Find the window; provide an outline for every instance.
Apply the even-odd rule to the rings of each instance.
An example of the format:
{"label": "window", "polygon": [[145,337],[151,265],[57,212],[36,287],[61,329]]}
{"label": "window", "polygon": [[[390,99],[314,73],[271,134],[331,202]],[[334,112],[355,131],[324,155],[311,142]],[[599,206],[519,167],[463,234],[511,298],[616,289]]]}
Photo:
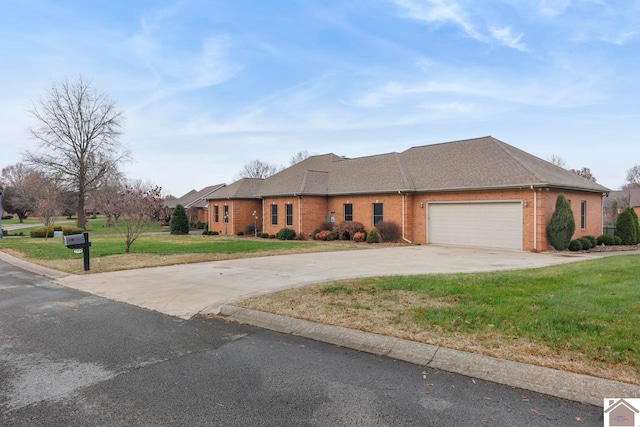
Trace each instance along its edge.
{"label": "window", "polygon": [[214,208],[214,222],[218,223],[219,221],[219,206],[215,205]]}
{"label": "window", "polygon": [[587,201],[583,201],[585,200],[581,201],[581,229],[585,229],[586,227],[586,221]]}
{"label": "window", "polygon": [[353,219],[353,207],[351,203],[347,203],[345,204],[344,205],[344,221],[352,221]]}
{"label": "window", "polygon": [[226,205],[225,205],[223,210],[224,218],[224,223],[228,223],[229,221],[229,207]]}
{"label": "window", "polygon": [[293,224],[293,207],[291,204],[287,204],[286,206],[285,204],[286,212],[286,225],[288,226],[292,226]]}
{"label": "window", "polygon": [[379,222],[383,220],[383,204],[381,203],[374,203],[373,206],[373,224],[374,226]]}
{"label": "window", "polygon": [[277,225],[278,223],[278,209],[277,205],[273,204],[275,205],[271,205],[271,224],[273,225]]}

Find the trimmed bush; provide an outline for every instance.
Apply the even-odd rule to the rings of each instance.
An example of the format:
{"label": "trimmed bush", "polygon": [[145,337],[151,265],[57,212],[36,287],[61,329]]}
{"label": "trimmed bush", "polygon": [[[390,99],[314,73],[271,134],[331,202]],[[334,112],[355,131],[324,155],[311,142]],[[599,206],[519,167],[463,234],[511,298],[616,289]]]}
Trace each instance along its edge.
{"label": "trimmed bush", "polygon": [[592,248],[593,247],[592,244],[591,240],[585,237],[580,237],[582,238],[576,239],[580,241],[583,250],[588,250]]}
{"label": "trimmed bush", "polygon": [[575,230],[575,222],[570,204],[563,195],[559,195],[556,201],[556,207],[551,219],[547,227],[547,236],[551,245],[557,250],[564,250],[568,248]]}
{"label": "trimmed bush", "polygon": [[619,236],[614,236],[614,245],[622,245],[623,243],[622,238]]}
{"label": "trimmed bush", "polygon": [[366,240],[367,243],[379,243],[380,241],[380,239],[378,233],[375,229],[373,229],[367,233]]}
{"label": "trimmed bush", "polygon": [[637,216],[633,208],[629,207],[622,211],[619,215],[616,224],[615,235],[621,238],[622,244],[627,245],[634,245],[639,243],[638,236],[638,223]]}
{"label": "trimmed bush", "polygon": [[597,239],[597,244],[600,245],[604,244],[606,246],[611,246],[615,245],[615,236],[608,234],[604,234],[606,235],[600,235]]}
{"label": "trimmed bush", "polygon": [[293,240],[296,236],[296,231],[290,228],[282,228],[277,234],[276,232],[276,237],[280,240]]}
{"label": "trimmed bush", "polygon": [[189,233],[189,224],[184,207],[182,205],[178,204],[174,209],[171,216],[170,223],[170,234],[175,235],[185,235]]}
{"label": "trimmed bush", "polygon": [[571,251],[579,251],[583,249],[582,244],[580,240],[576,239],[577,240],[571,240],[569,244],[568,249]]}
{"label": "trimmed bush", "polygon": [[244,232],[242,231],[240,231],[235,234],[238,236],[244,236]]}
{"label": "trimmed bush", "polygon": [[270,237],[268,233],[264,233],[265,232],[261,233],[258,233],[258,237],[260,238],[267,239]]}
{"label": "trimmed bush", "polygon": [[355,242],[364,242],[366,238],[366,233],[364,232],[357,232],[353,235],[353,239],[351,239]]}
{"label": "trimmed bush", "polygon": [[583,237],[589,240],[590,240],[591,244],[591,248],[593,248],[597,245],[597,241],[596,237],[589,235]]}
{"label": "trimmed bush", "polygon": [[375,227],[379,235],[380,240],[383,242],[397,242],[401,237],[401,231],[400,226],[396,223],[392,221],[379,221]]}
{"label": "trimmed bush", "polygon": [[277,236],[274,234],[270,234],[269,237],[269,239],[275,239]]}
{"label": "trimmed bush", "polygon": [[315,240],[328,241],[335,240],[335,234],[330,230],[323,230],[321,231],[315,235]]}
{"label": "trimmed bush", "polygon": [[2,217],[2,220],[9,220],[13,219],[13,215],[6,215]]}
{"label": "trimmed bush", "polygon": [[63,235],[83,234],[85,230],[74,226],[66,226],[44,227],[44,226],[35,229],[30,232],[30,237],[37,238],[54,237],[54,231],[62,231]]}

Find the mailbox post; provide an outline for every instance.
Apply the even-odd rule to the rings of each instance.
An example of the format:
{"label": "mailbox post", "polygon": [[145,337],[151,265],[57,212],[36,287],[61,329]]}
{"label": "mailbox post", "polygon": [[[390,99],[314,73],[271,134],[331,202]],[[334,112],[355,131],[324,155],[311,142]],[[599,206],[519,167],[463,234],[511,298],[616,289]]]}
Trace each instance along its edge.
{"label": "mailbox post", "polygon": [[78,234],[74,235],[63,236],[63,244],[71,249],[82,249],[83,253],[84,265],[84,271],[90,271],[90,254],[89,247],[91,247],[91,243],[89,241],[89,235],[86,231],[82,234]]}

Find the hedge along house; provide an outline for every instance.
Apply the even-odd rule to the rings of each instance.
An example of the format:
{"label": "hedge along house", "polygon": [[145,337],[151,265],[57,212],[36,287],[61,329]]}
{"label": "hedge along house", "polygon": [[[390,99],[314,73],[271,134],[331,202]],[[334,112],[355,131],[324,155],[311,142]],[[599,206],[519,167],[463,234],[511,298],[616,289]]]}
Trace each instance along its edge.
{"label": "hedge along house", "polygon": [[408,242],[503,248],[538,251],[550,249],[546,235],[546,227],[554,210],[557,196],[562,193],[571,203],[576,223],[575,237],[602,234],[602,197],[609,189],[491,137],[479,138],[410,148],[404,152],[349,159],[330,154],[311,157],[264,180],[255,196],[261,199],[264,232],[274,234],[283,227],[289,227],[308,237],[323,221],[359,221],[369,230],[380,221],[393,221],[401,227],[403,239]]}
{"label": "hedge along house", "polygon": [[262,223],[262,202],[259,196],[259,189],[264,179],[247,178],[243,178],[229,185],[224,185],[207,195],[206,198],[208,205],[208,223],[210,231],[216,231],[223,235],[232,235],[241,232],[245,233],[248,226],[255,225],[260,231]]}

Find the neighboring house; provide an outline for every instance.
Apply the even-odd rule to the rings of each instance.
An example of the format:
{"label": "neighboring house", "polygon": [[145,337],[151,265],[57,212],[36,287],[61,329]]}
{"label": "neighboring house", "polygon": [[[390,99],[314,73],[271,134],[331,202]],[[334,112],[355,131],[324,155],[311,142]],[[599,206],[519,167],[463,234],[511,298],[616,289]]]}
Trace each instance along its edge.
{"label": "neighboring house", "polygon": [[624,190],[612,191],[603,199],[603,206],[605,222],[611,225],[615,225],[617,217],[626,207],[633,207],[636,213],[640,216],[640,187],[634,187]]}
{"label": "neighboring house", "polygon": [[223,184],[216,184],[218,185],[209,186],[202,189],[200,191],[192,190],[179,198],[166,201],[164,205],[173,210],[178,205],[182,205],[186,211],[188,220],[190,223],[203,222],[207,222],[208,214],[207,215],[208,204],[205,198],[211,193],[225,185]]}
{"label": "neighboring house", "polygon": [[[208,196],[210,217],[213,207],[225,198],[230,218],[237,211],[261,211],[262,231],[273,234],[286,226],[307,237],[325,221],[359,221],[369,230],[380,221],[394,221],[401,227],[403,239],[407,242],[505,248],[535,251],[550,249],[545,230],[554,210],[557,196],[563,194],[571,202],[576,224],[575,237],[602,234],[602,197],[609,189],[491,137],[414,147],[400,153],[393,153],[350,159],[331,154],[313,156],[266,179],[253,182],[256,188],[239,195],[221,192],[230,187],[244,185],[239,182],[215,191]],[[235,227],[228,234],[241,230]]]}

